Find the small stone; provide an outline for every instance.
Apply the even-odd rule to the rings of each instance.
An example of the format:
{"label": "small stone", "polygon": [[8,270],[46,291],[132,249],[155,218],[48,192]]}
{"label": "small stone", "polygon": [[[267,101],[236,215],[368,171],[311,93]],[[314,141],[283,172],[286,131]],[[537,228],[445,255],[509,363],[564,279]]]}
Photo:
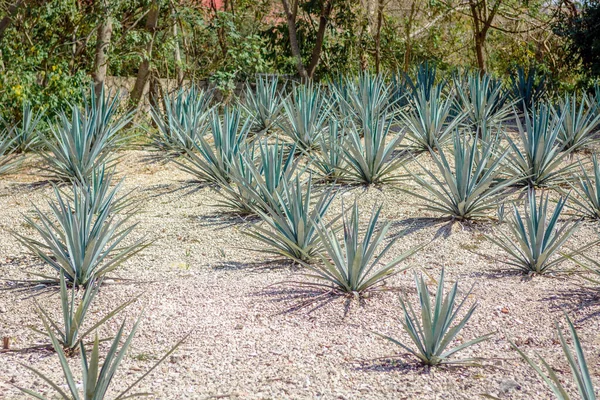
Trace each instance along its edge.
{"label": "small stone", "polygon": [[519,390],[521,389],[521,385],[517,382],[513,380],[509,379],[501,381],[500,386],[500,392],[503,394],[507,394],[512,391],[515,390]]}

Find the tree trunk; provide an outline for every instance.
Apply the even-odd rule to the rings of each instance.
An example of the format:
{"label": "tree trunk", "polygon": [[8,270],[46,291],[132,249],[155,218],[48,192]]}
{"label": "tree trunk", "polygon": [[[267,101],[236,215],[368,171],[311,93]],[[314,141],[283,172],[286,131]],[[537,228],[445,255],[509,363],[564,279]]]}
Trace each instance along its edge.
{"label": "tree trunk", "polygon": [[159,13],[159,9],[158,0],[154,0],[151,5],[147,16],[146,29],[151,35],[150,39],[146,47],[146,54],[139,68],[134,87],[130,95],[130,103],[133,108],[137,107],[142,97],[143,93],[150,71],[150,66],[155,35],[157,29]]}
{"label": "tree trunk", "polygon": [[171,2],[172,12],[173,16],[175,17],[173,23],[173,33],[175,46],[174,49],[174,54],[176,66],[177,81],[179,87],[181,85],[184,79],[184,75],[182,67],[182,62],[180,49],[179,42],[178,23],[176,11],[175,6],[173,2]]}
{"label": "tree trunk", "polygon": [[384,5],[385,7],[384,0],[378,0],[378,5],[376,26],[375,39],[374,37],[375,43],[375,69],[377,74],[381,73],[380,72],[381,56],[381,30],[383,21]]}
{"label": "tree trunk", "polygon": [[483,75],[486,70],[486,63],[484,51],[485,36],[481,33],[476,33],[474,38],[475,42],[475,47],[476,57],[478,68]]}
{"label": "tree trunk", "polygon": [[15,16],[17,12],[19,7],[24,3],[24,0],[19,0],[12,4],[8,7],[7,14],[0,21],[0,39],[1,41],[6,30],[10,25],[14,16]]}
{"label": "tree trunk", "polygon": [[296,22],[296,18],[298,5],[298,0],[293,0],[293,9],[291,9],[288,0],[281,0],[286,15],[291,51],[294,58],[296,58],[296,62],[298,73],[304,81],[308,80],[308,74],[305,67],[303,63],[301,54],[297,38]]}
{"label": "tree trunk", "polygon": [[109,7],[106,1],[102,4],[103,18],[97,29],[97,37],[95,53],[94,68],[93,76],[94,82],[94,87],[96,96],[99,96],[104,85],[108,67],[108,59],[107,55],[111,40],[112,34],[112,18]]}
{"label": "tree trunk", "polygon": [[311,61],[308,68],[307,73],[309,79],[312,79],[316,68],[320,59],[325,33],[332,8],[332,0],[325,0],[321,12],[317,34],[316,38],[316,42],[311,55]]}

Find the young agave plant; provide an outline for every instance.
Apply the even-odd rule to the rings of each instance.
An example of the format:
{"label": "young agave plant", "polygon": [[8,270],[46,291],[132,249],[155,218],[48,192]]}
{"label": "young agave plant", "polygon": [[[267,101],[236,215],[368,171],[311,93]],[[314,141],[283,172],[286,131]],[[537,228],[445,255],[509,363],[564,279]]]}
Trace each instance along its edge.
{"label": "young agave plant", "polygon": [[515,73],[511,77],[511,81],[512,85],[510,91],[510,99],[514,102],[521,112],[529,110],[541,101],[547,93],[546,79],[545,75],[541,74],[536,68],[531,67],[527,70],[521,67],[518,67]]}
{"label": "young agave plant", "polygon": [[[50,378],[34,368],[26,365],[23,366],[32,371],[52,387],[61,400],[102,400],[106,398],[119,366],[128,350],[139,324],[140,320],[136,322],[128,336],[124,337],[123,345],[119,347],[124,332],[125,321],[120,327],[110,346],[109,350],[105,357],[104,362],[100,364],[99,346],[100,340],[96,334],[91,354],[86,351],[83,342],[79,342],[79,350],[82,362],[82,375],[81,384],[79,384],[73,373],[60,343],[46,320],[42,318],[53,346],[58,355],[61,367],[66,380],[69,395],[63,388],[63,384],[53,382]],[[129,394],[133,388],[137,385],[176,350],[186,337],[178,342],[159,360],[145,373],[114,398],[116,400],[150,395],[147,393]],[[48,398],[30,389],[18,388],[23,392],[35,398],[44,400]]]}
{"label": "young agave plant", "polygon": [[43,112],[35,113],[33,110],[29,102],[23,102],[21,122],[13,126],[8,129],[8,137],[12,140],[11,145],[11,150],[15,153],[24,153],[30,151],[36,150],[42,141],[42,134],[38,131],[38,127],[43,117]]}
{"label": "young agave plant", "polygon": [[[566,203],[568,197],[560,197],[552,214],[548,220],[548,195],[540,197],[539,205],[536,201],[536,194],[534,190],[529,190],[524,215],[520,213],[516,206],[513,206],[513,217],[507,220],[511,236],[501,232],[496,238],[489,237],[487,238],[508,253],[509,259],[506,263],[530,275],[540,275],[551,271],[556,268],[559,264],[572,255],[559,253],[561,248],[571,236],[579,228],[579,222],[572,220],[564,223],[559,227],[558,221]],[[572,253],[579,254],[597,242],[593,242]]]}
{"label": "young agave plant", "polygon": [[[80,332],[86,318],[87,312],[99,289],[101,282],[90,282],[84,290],[83,295],[77,304],[75,292],[77,291],[73,289],[69,297],[66,281],[64,276],[64,272],[60,272],[60,295],[63,318],[63,327],[53,321],[49,313],[38,304],[38,309],[42,318],[46,320],[48,325],[54,333],[58,342],[62,347],[67,355],[73,354],[76,349],[90,333],[94,331],[129,305],[136,301],[139,296],[124,303],[115,309],[111,311],[85,331]],[[34,328],[36,332],[46,334],[46,332],[40,331]]]}
{"label": "young agave plant", "polygon": [[284,88],[278,89],[279,81],[277,76],[271,77],[265,77],[259,76],[256,81],[255,89],[248,83],[246,83],[245,100],[241,106],[253,117],[253,122],[252,126],[253,130],[259,133],[267,133],[271,131],[276,127],[281,115],[284,104],[283,95]]}
{"label": "young agave plant", "polygon": [[[35,207],[35,218],[25,216],[25,223],[37,232],[42,239],[29,238],[14,232],[15,237],[34,254],[59,273],[64,273],[66,279],[74,286],[85,286],[102,277],[139,252],[148,245],[142,238],[130,244],[124,243],[137,224],[128,225],[129,220],[135,214],[131,212],[121,217],[114,209],[120,204],[111,200],[105,203],[103,207],[97,207],[98,202],[91,190],[74,185],[72,199],[55,188],[56,202],[49,201],[50,214]],[[40,275],[40,277],[51,282],[58,280],[53,276]]]}
{"label": "young agave plant", "polygon": [[571,187],[578,195],[571,198],[572,204],[567,204],[567,206],[579,214],[592,219],[600,220],[600,167],[596,154],[592,155],[593,172],[593,176],[590,176],[580,161],[579,164],[581,173],[572,179]]}
{"label": "young agave plant", "polygon": [[358,205],[356,201],[349,216],[343,208],[341,217],[343,221],[343,241],[338,240],[336,233],[338,230],[320,223],[317,231],[326,253],[319,254],[322,264],[315,263],[307,266],[313,273],[307,276],[317,279],[316,283],[307,283],[307,285],[321,287],[332,288],[337,292],[345,294],[351,294],[357,297],[367,292],[381,287],[386,278],[405,269],[396,269],[398,264],[415,253],[418,249],[411,249],[385,265],[380,265],[380,260],[389,250],[396,240],[392,240],[377,254],[377,250],[382,244],[390,225],[389,221],[379,228],[378,223],[381,207],[373,210],[365,232],[361,237],[359,230],[360,221]]}
{"label": "young agave plant", "polygon": [[[267,227],[256,225],[252,226],[246,233],[266,245],[261,251],[285,257],[298,262],[311,262],[321,249],[321,241],[316,229],[323,219],[334,197],[332,189],[323,192],[313,205],[313,189],[311,176],[304,183],[297,176],[290,184],[284,180],[281,185],[281,189],[272,194],[263,189],[259,192],[270,195],[269,201],[265,201],[259,196],[255,197],[254,201],[262,206],[258,209],[258,216]],[[335,219],[324,225],[328,227],[335,223]]]}
{"label": "young agave plant", "polygon": [[51,125],[51,138],[44,138],[44,146],[49,151],[39,152],[47,163],[46,170],[52,178],[61,181],[75,181],[87,184],[96,169],[105,164],[110,164],[114,162],[112,153],[126,138],[119,134],[132,118],[132,112],[117,118],[119,95],[115,95],[112,99],[104,96],[102,90],[102,95],[98,98],[92,95],[83,112],[76,107],[72,107],[70,119],[63,111],[55,125]]}
{"label": "young agave plant", "polygon": [[204,136],[207,128],[207,120],[211,110],[210,106],[213,94],[203,90],[199,90],[193,86],[188,89],[181,89],[173,95],[163,97],[162,108],[154,106],[150,109],[151,116],[158,129],[157,133],[153,135],[153,145],[157,150],[166,152],[168,156],[180,156],[194,150],[199,138]]}
{"label": "young agave plant", "polygon": [[510,160],[522,182],[530,187],[541,187],[550,185],[566,175],[574,166],[574,163],[565,166],[561,165],[570,151],[563,151],[558,138],[562,121],[552,121],[549,107],[542,105],[537,107],[533,106],[524,112],[525,126],[516,118],[519,134],[520,146],[507,136],[509,144],[513,151],[509,155]]}
{"label": "young agave plant", "polygon": [[319,141],[317,150],[311,154],[311,159],[310,166],[314,168],[323,180],[331,182],[338,180],[342,176],[345,166],[344,156],[345,138],[343,130],[340,125],[336,120],[330,120],[327,134],[322,135]]}
{"label": "young agave plant", "polygon": [[284,133],[292,139],[296,144],[298,150],[309,153],[316,148],[319,140],[324,131],[327,127],[327,122],[330,112],[330,105],[327,98],[324,93],[319,87],[312,84],[308,84],[295,87],[291,95],[283,102],[286,118],[279,124]]}
{"label": "young agave plant", "polygon": [[507,102],[508,94],[502,87],[501,82],[486,74],[482,75],[478,73],[474,74],[469,74],[464,77],[462,83],[459,78],[455,77],[455,86],[458,92],[458,97],[459,103],[463,111],[467,113],[469,123],[475,127],[477,134],[481,135],[480,131],[482,126],[488,126],[498,124],[504,122],[510,114],[511,110],[510,106]]}
{"label": "young agave plant", "polygon": [[371,74],[367,72],[359,73],[358,79],[345,78],[342,85],[334,85],[334,95],[339,105],[342,115],[348,119],[353,120],[360,125],[366,124],[372,121],[381,119],[382,116],[391,117],[390,107],[392,106],[391,96],[392,92],[391,85],[387,83],[384,76]]}
{"label": "young agave plant", "polygon": [[453,286],[449,293],[444,297],[444,272],[442,269],[434,302],[432,302],[427,286],[422,276],[420,278],[415,275],[416,287],[421,311],[417,314],[408,300],[400,298],[403,313],[402,326],[413,342],[414,347],[410,347],[391,337],[378,334],[404,349],[417,358],[423,365],[436,366],[442,364],[453,364],[474,365],[478,358],[454,360],[449,357],[466,348],[489,339],[494,333],[490,333],[465,342],[453,348],[448,348],[470,319],[477,308],[477,303],[473,304],[460,321],[458,316],[472,290],[468,291],[461,301],[457,303],[458,281]]}
{"label": "young agave plant", "polygon": [[[344,179],[352,183],[369,185],[385,183],[396,180],[392,173],[399,168],[402,162],[400,155],[396,150],[405,135],[394,133],[391,129],[393,123],[391,118],[383,114],[380,119],[371,121],[360,127],[353,122],[350,123],[348,135],[345,141],[344,158],[347,166],[344,172]],[[364,135],[364,140],[360,138]]]}
{"label": "young agave plant", "polygon": [[[575,385],[579,394],[579,399],[586,400],[596,400],[596,391],[593,384],[588,366],[579,337],[572,322],[567,315],[566,319],[575,353],[571,350],[558,323],[556,325],[558,336],[566,359],[573,375]],[[552,367],[538,354],[536,354],[543,367],[541,367],[514,344],[510,342],[511,345],[519,354],[535,371],[542,380],[546,383],[558,400],[568,400],[572,399],[558,376]]]}
{"label": "young agave plant", "polygon": [[405,110],[400,112],[400,118],[406,127],[408,138],[412,143],[412,147],[420,151],[425,151],[443,146],[450,138],[454,129],[460,124],[465,115],[464,112],[454,117],[452,113],[456,98],[454,95],[444,96],[442,92],[443,85],[439,84],[432,89],[434,94],[427,99],[426,93],[422,91],[418,91],[412,98],[409,105]]}
{"label": "young agave plant", "polygon": [[200,181],[212,184],[217,184],[230,181],[230,165],[245,145],[250,127],[250,119],[242,120],[240,109],[224,107],[222,118],[217,111],[212,111],[210,119],[211,139],[201,136],[197,138],[198,143],[193,143],[193,150],[187,151],[185,158],[173,160],[181,169],[191,174]]}
{"label": "young agave plant", "polygon": [[584,148],[596,140],[595,134],[597,129],[600,124],[600,113],[597,112],[597,105],[593,104],[586,94],[583,94],[578,101],[576,93],[564,97],[552,111],[556,120],[561,122],[558,135],[558,140],[561,145],[563,151],[573,152]]}
{"label": "young agave plant", "polygon": [[487,216],[487,212],[495,208],[505,194],[508,187],[514,183],[516,179],[503,179],[503,162],[507,153],[498,149],[498,141],[479,143],[480,139],[475,135],[470,141],[468,137],[462,138],[460,134],[456,132],[453,145],[453,155],[451,162],[442,147],[438,149],[438,153],[431,152],[432,158],[439,172],[440,178],[427,168],[421,166],[424,172],[429,176],[431,183],[420,176],[409,171],[415,181],[422,187],[428,191],[431,196],[427,197],[411,191],[406,192],[426,201],[424,206],[433,211],[459,220],[483,218]]}

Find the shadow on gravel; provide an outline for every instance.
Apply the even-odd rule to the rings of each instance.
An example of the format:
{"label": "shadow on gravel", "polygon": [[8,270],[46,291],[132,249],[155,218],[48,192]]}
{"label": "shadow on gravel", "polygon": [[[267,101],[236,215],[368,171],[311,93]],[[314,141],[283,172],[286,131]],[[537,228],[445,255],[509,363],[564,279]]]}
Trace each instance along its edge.
{"label": "shadow on gravel", "polygon": [[401,237],[432,227],[443,224],[436,232],[434,239],[437,239],[438,237],[447,238],[450,236],[453,224],[457,221],[449,220],[446,218],[409,218],[402,220],[392,222],[392,228],[397,228],[402,230],[395,234],[391,235],[391,238]]}
{"label": "shadow on gravel", "polygon": [[249,272],[257,272],[279,270],[283,270],[291,268],[297,268],[296,264],[290,261],[282,259],[272,259],[274,260],[262,261],[241,262],[231,261],[224,261],[217,263],[212,266],[213,270],[232,271],[239,271],[243,270]]}
{"label": "shadow on gravel", "polygon": [[556,310],[582,313],[583,317],[575,321],[580,323],[600,316],[600,291],[596,288],[583,286],[578,289],[561,290],[542,299],[544,301],[552,303],[550,306],[551,309]]}
{"label": "shadow on gravel", "polygon": [[216,212],[210,214],[194,216],[192,220],[199,221],[201,227],[212,227],[227,228],[232,226],[236,226],[245,225],[249,223],[261,221],[258,216],[243,216],[238,214],[223,212]]}
{"label": "shadow on gravel", "polygon": [[48,179],[39,181],[26,183],[16,183],[11,185],[10,188],[11,194],[21,193],[25,193],[36,190],[45,188],[52,185],[53,183],[58,185],[58,183]]}
{"label": "shadow on gravel", "polygon": [[191,180],[182,182],[167,184],[163,184],[153,185],[140,190],[142,193],[150,192],[155,194],[146,196],[149,198],[155,198],[183,191],[182,196],[187,196],[195,193],[204,188],[208,186],[208,184],[202,182],[196,181]]}
{"label": "shadow on gravel", "polygon": [[355,365],[353,369],[360,372],[382,372],[386,373],[391,372],[396,372],[402,374],[406,374],[420,371],[424,373],[429,373],[429,368],[412,361],[408,362],[402,359],[386,357],[384,358],[365,360],[356,360],[354,363]]}

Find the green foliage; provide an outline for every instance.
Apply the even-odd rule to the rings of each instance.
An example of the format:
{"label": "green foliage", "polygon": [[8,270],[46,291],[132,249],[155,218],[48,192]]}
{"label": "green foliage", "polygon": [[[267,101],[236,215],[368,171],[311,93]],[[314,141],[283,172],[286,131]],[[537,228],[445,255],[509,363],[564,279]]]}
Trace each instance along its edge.
{"label": "green foliage", "polygon": [[380,261],[394,244],[397,239],[393,239],[377,253],[378,248],[382,245],[391,223],[387,222],[380,227],[378,223],[381,207],[374,209],[371,215],[366,229],[361,237],[359,230],[360,221],[358,204],[355,202],[350,214],[343,208],[341,217],[343,221],[343,241],[338,240],[336,233],[338,231],[331,226],[327,226],[321,222],[318,228],[318,233],[326,253],[320,255],[322,264],[318,263],[307,265],[313,273],[307,275],[318,281],[306,284],[319,287],[331,288],[342,293],[359,296],[368,291],[380,288],[387,277],[404,270],[396,268],[398,264],[416,252],[418,248],[410,250],[384,265],[380,265]]}
{"label": "green foliage", "polygon": [[15,153],[23,153],[34,150],[41,144],[43,134],[39,129],[40,123],[44,115],[41,111],[37,113],[32,109],[30,102],[23,102],[22,117],[20,122],[12,126],[8,127],[8,137],[12,139],[11,148]]}
{"label": "green foliage", "polygon": [[[91,190],[74,185],[72,199],[62,193],[56,188],[54,189],[56,201],[48,201],[50,213],[35,208],[35,217],[24,216],[27,225],[39,234],[40,239],[30,238],[14,232],[15,237],[34,254],[59,273],[64,273],[66,279],[74,286],[85,286],[109,273],[148,245],[141,239],[126,245],[126,240],[137,224],[128,224],[134,212],[120,216],[115,209],[121,203],[115,200],[114,191],[101,202]],[[40,275],[41,278],[53,281],[57,279],[52,276]]]}
{"label": "green foliage", "polygon": [[94,171],[103,165],[114,163],[113,151],[117,148],[127,139],[124,135],[120,135],[120,131],[128,124],[132,117],[132,113],[117,116],[120,101],[118,92],[114,97],[104,96],[104,90],[98,100],[91,89],[90,101],[86,101],[84,112],[75,106],[71,106],[71,119],[64,111],[60,115],[56,123],[51,125],[51,137],[44,140],[44,146],[48,151],[39,152],[46,162],[46,172],[54,179],[61,181],[75,181],[86,184],[91,178]]}
{"label": "green foliage", "polygon": [[[35,368],[25,365],[24,366],[36,374],[52,387],[59,397],[64,400],[101,400],[105,399],[121,362],[126,354],[139,325],[140,319],[136,321],[120,348],[119,347],[124,332],[125,321],[120,327],[110,346],[109,350],[105,357],[104,362],[100,365],[99,345],[100,341],[96,333],[91,355],[86,351],[83,343],[79,342],[79,347],[82,365],[81,393],[79,383],[75,378],[61,345],[46,320],[42,318],[53,346],[58,355],[61,367],[66,380],[70,396],[62,389],[63,385],[56,383]],[[145,396],[150,393],[127,394],[170,355],[174,352],[183,341],[183,339],[176,344],[144,374],[116,396],[114,400]],[[19,388],[23,392],[35,398],[44,400],[48,398],[29,389]]]}
{"label": "green foliage", "polygon": [[508,93],[503,88],[501,82],[486,74],[482,75],[478,73],[464,74],[461,80],[458,76],[454,78],[455,86],[457,90],[459,103],[463,111],[467,114],[469,122],[475,127],[477,132],[481,130],[483,126],[488,126],[503,123],[509,115],[511,110],[509,104],[507,104]]}
{"label": "green foliage", "polygon": [[538,187],[551,185],[565,176],[572,168],[574,164],[562,165],[569,153],[568,151],[563,151],[559,139],[562,120],[554,121],[548,106],[540,105],[525,110],[524,114],[525,126],[521,123],[519,118],[516,119],[519,133],[520,146],[507,136],[508,141],[513,152],[509,153],[509,158],[516,171],[520,175],[522,183],[526,184],[531,187]]}
{"label": "green foliage", "polygon": [[503,162],[507,153],[498,148],[498,140],[480,143],[478,136],[461,138],[461,134],[457,131],[454,136],[453,151],[451,162],[443,149],[439,148],[437,154],[432,151],[431,156],[442,178],[438,178],[430,169],[420,166],[433,183],[428,182],[420,176],[409,171],[413,178],[418,184],[429,192],[430,198],[411,191],[406,192],[426,201],[424,206],[431,210],[460,220],[482,218],[486,217],[488,211],[495,208],[505,195],[508,187],[515,182],[515,179],[503,179]]}
{"label": "green foliage", "polygon": [[[469,321],[477,307],[477,303],[473,304],[462,319],[458,320],[458,315],[470,294],[472,289],[467,292],[461,301],[457,303],[458,280],[452,287],[449,293],[444,297],[444,272],[442,269],[434,302],[432,302],[428,288],[423,277],[415,277],[417,293],[420,307],[420,319],[408,300],[400,298],[404,316],[401,323],[405,331],[410,337],[415,347],[410,347],[388,336],[379,335],[391,341],[418,358],[421,363],[432,366],[443,364],[472,364],[479,359],[474,358],[455,360],[449,359],[452,355],[468,347],[489,339],[494,333],[487,334],[463,343],[455,347],[448,349],[448,347]],[[456,321],[455,326],[451,325]]]}
{"label": "green foliage", "polygon": [[256,84],[254,89],[247,81],[244,99],[242,106],[253,119],[252,127],[256,132],[263,133],[271,132],[278,122],[281,116],[281,112],[284,106],[284,91],[285,87],[279,89],[279,80],[277,76],[273,77],[267,77],[259,76],[256,80]]}
{"label": "green foliage", "polygon": [[199,134],[196,138],[196,142],[190,142],[194,150],[188,150],[183,159],[175,159],[174,162],[183,170],[189,173],[202,182],[213,184],[218,184],[222,182],[227,182],[231,179],[230,174],[231,164],[245,146],[250,127],[250,119],[243,120],[240,109],[225,107],[221,116],[216,110],[211,111],[209,123],[211,135],[210,139]]}
{"label": "green foliage", "polygon": [[[534,190],[529,190],[523,216],[514,204],[513,208],[513,216],[507,220],[510,231],[510,236],[502,232],[494,238],[487,238],[509,254],[507,264],[515,267],[519,270],[530,275],[541,275],[551,271],[571,255],[560,253],[561,248],[565,243],[579,227],[579,222],[571,220],[559,225],[559,219],[566,203],[568,197],[561,197],[548,220],[548,196],[540,195],[539,205],[536,201],[536,194]],[[573,253],[580,253],[591,245],[589,243]]]}
{"label": "green foliage", "polygon": [[152,119],[158,128],[158,132],[152,136],[153,147],[172,156],[179,156],[195,149],[200,137],[204,136],[208,124],[207,120],[211,110],[210,104],[213,96],[212,92],[200,90],[193,86],[189,89],[181,89],[172,95],[163,97],[162,106],[152,106],[150,112]]}
{"label": "green foliage", "polygon": [[348,135],[345,141],[344,158],[347,164],[343,179],[352,183],[369,185],[386,183],[397,179],[391,174],[399,168],[402,162],[400,155],[396,150],[405,135],[391,131],[393,121],[388,114],[383,114],[379,119],[365,122],[361,127],[354,122],[349,123]]}
{"label": "green foliage", "polygon": [[330,106],[326,96],[319,86],[310,84],[296,86],[289,97],[284,102],[285,117],[280,124],[281,128],[286,135],[293,139],[299,151],[309,152],[316,148],[320,137],[327,126],[327,122],[330,112]]}
{"label": "green foliage", "polygon": [[[594,387],[588,365],[584,355],[580,340],[573,324],[567,315],[566,317],[567,323],[575,353],[571,350],[558,323],[556,323],[556,327],[559,339],[566,359],[573,375],[575,385],[582,400],[595,400],[596,396]],[[536,355],[544,369],[517,347],[514,343],[510,342],[511,345],[519,354],[535,371],[540,378],[546,383],[558,400],[567,400],[571,399],[559,377],[551,366],[538,354]]]}
{"label": "green foliage", "polygon": [[[76,300],[76,290],[72,289],[70,297],[69,295],[63,270],[60,273],[60,296],[63,319],[62,329],[58,323],[54,322],[48,312],[38,304],[38,309],[42,317],[47,323],[56,337],[57,341],[69,356],[83,341],[90,333],[94,331],[129,305],[137,300],[137,297],[128,301],[111,311],[85,331],[80,334],[80,330],[83,326],[89,307],[93,301],[98,292],[101,282],[90,281],[86,287],[82,296],[78,303]],[[36,330],[38,332],[44,334],[44,332]]]}
{"label": "green foliage", "polygon": [[465,116],[465,112],[458,115],[452,115],[456,97],[453,95],[444,96],[443,91],[443,84],[439,84],[429,89],[430,93],[422,90],[417,90],[409,101],[409,106],[404,110],[400,112],[400,118],[406,127],[408,138],[415,149],[425,151],[443,146],[451,137],[453,131],[461,122]]}
{"label": "green foliage", "polygon": [[563,151],[573,152],[586,147],[596,141],[595,135],[600,124],[600,113],[598,113],[598,105],[592,103],[595,102],[584,93],[579,100],[576,94],[567,95],[558,103],[557,107],[552,109],[555,120],[560,121],[560,128],[558,136],[558,140],[562,147]]}
{"label": "green foliage", "polygon": [[329,121],[329,126],[325,134],[321,135],[319,140],[317,149],[310,154],[311,158],[310,166],[317,171],[323,180],[328,181],[335,181],[342,178],[346,164],[345,165],[344,152],[345,145],[344,126],[331,117]]}
{"label": "green foliage", "polygon": [[[268,246],[260,251],[282,256],[298,262],[310,262],[322,248],[320,238],[316,231],[317,227],[322,221],[334,197],[332,189],[326,190],[313,202],[313,191],[312,176],[303,182],[298,176],[289,184],[285,179],[281,184],[281,189],[272,194],[264,190],[259,191],[270,198],[265,202],[259,195],[254,198],[255,202],[261,206],[257,210],[258,215],[267,228],[257,225],[252,226],[246,233]],[[324,225],[329,228],[335,219]]]}

